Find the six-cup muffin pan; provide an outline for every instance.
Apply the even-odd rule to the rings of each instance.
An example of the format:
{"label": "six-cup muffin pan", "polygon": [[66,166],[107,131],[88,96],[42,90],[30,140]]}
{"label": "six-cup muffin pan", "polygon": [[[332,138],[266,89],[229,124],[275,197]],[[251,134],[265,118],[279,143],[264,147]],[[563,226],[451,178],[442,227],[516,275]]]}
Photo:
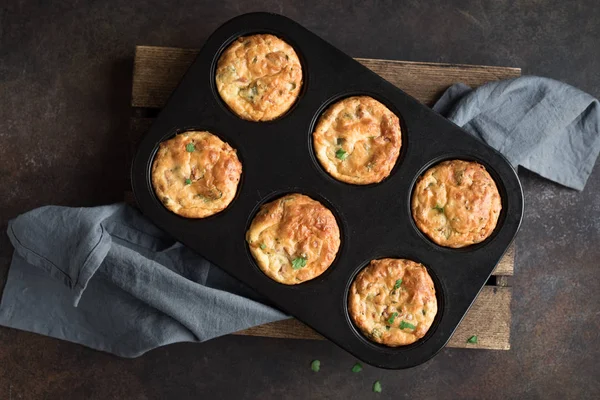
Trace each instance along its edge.
{"label": "six-cup muffin pan", "polygon": [[[428,360],[444,347],[518,231],[523,211],[522,190],[515,171],[502,155],[468,135],[461,129],[290,19],[275,14],[253,13],[234,18],[217,29],[208,40],[140,145],[132,166],[132,182],[136,200],[143,213],[168,233],[254,289],[283,311],[291,314],[363,361],[378,367],[398,369],[415,366]],[[247,247],[245,234],[253,217],[261,205],[285,194],[295,192],[305,194],[319,201],[333,212],[340,228],[342,243],[336,259],[326,272],[313,280],[298,285],[288,286],[273,281],[258,268]],[[502,210],[495,232],[484,242],[461,249],[443,248],[433,243],[418,230],[411,216],[410,199],[415,180],[429,167],[446,159],[474,160],[484,165],[496,182],[502,199]],[[393,348],[370,342],[352,323],[347,310],[348,289],[354,277],[371,260],[384,257],[405,258],[425,264],[434,282],[439,312],[425,337],[410,345]],[[403,137],[400,156],[389,177],[377,184],[360,186],[339,182],[327,174],[315,158],[311,141],[313,128],[319,116],[333,102],[352,95],[368,95],[382,102],[400,118]],[[243,166],[242,176],[236,197],[225,211],[204,219],[186,219],[167,210],[153,192],[150,170],[159,143],[187,130],[208,130],[234,147]],[[243,120],[230,111],[220,98],[215,87],[215,67],[221,52],[238,37],[258,33],[272,33],[289,43],[299,55],[303,69],[303,86],[295,105],[280,118],[267,122],[254,122]]]}

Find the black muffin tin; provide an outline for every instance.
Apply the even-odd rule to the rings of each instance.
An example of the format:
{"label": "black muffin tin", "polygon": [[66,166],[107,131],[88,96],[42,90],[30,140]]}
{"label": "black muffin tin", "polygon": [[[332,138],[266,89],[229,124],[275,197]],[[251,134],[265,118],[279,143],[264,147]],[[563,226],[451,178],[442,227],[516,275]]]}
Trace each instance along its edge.
{"label": "black muffin tin", "polygon": [[[208,40],[147,134],[141,142],[132,167],[132,183],[137,203],[145,215],[174,237],[259,292],[284,312],[291,314],[363,361],[378,367],[398,369],[415,366],[426,361],[442,349],[490,276],[494,268],[512,241],[520,225],[523,208],[522,188],[515,172],[502,155],[468,135],[464,131],[295,22],[282,16],[266,13],[251,13],[232,19],[216,30]],[[305,194],[321,202],[334,213],[341,231],[341,247],[335,260],[328,270],[316,279],[294,286],[277,283],[261,272],[250,253],[244,237],[250,222],[261,205],[285,194],[295,192]],[[433,243],[418,230],[411,215],[410,200],[415,181],[427,168],[441,161],[456,158],[477,161],[484,165],[496,182],[502,198],[502,210],[496,230],[485,242],[462,249],[443,248]],[[372,260],[385,257],[407,258],[424,264],[433,278],[437,295],[438,312],[427,335],[415,343],[404,347],[392,348],[370,342],[352,323],[347,310],[348,289],[355,275]],[[328,175],[316,159],[312,145],[312,132],[319,115],[333,102],[352,95],[369,95],[382,102],[401,119],[402,146],[399,158],[389,177],[379,184],[359,186],[339,182]],[[225,211],[204,219],[185,219],[167,210],[155,195],[151,182],[151,165],[159,144],[177,133],[192,130],[209,130],[236,148],[243,168],[237,196]],[[219,97],[214,79],[217,60],[224,49],[238,37],[257,33],[271,33],[281,38],[295,48],[303,68],[303,86],[297,101],[285,115],[271,122],[250,122],[237,117]]]}

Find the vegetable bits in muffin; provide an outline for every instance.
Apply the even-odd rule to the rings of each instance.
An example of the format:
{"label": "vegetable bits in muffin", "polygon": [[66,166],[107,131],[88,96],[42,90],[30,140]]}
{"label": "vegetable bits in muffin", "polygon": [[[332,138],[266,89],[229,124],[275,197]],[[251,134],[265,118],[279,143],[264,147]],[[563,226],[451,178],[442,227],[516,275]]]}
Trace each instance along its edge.
{"label": "vegetable bits in muffin", "polygon": [[411,344],[425,335],[429,329],[437,312],[437,302],[433,282],[426,269],[423,265],[409,260],[388,258],[371,261],[355,278],[350,288],[348,303],[349,313],[356,326],[372,341],[393,347]]}
{"label": "vegetable bits in muffin", "polygon": [[298,284],[315,278],[327,270],[334,260],[340,246],[340,232],[335,218],[331,211],[325,207],[319,202],[301,194],[290,194],[262,206],[252,222],[246,235],[246,239],[252,255],[263,272],[272,279],[281,283],[291,285]]}
{"label": "vegetable bits in muffin", "polygon": [[219,58],[216,71],[216,83],[218,91],[221,97],[234,113],[244,119],[254,121],[266,121],[275,119],[285,113],[294,103],[300,92],[302,81],[302,69],[298,56],[292,47],[278,37],[268,34],[258,34],[239,38],[230,45]]}
{"label": "vegetable bits in muffin", "polygon": [[401,131],[399,118],[380,102],[368,96],[355,96],[337,102],[328,108],[319,119],[313,134],[313,144],[316,155],[320,163],[327,172],[336,179],[348,183],[362,185],[380,182],[389,175],[398,158],[401,146]]}
{"label": "vegetable bits in muffin", "polygon": [[153,162],[152,169],[152,183],[156,194],[162,203],[171,211],[184,217],[193,218],[203,218],[218,213],[227,207],[235,197],[242,170],[242,165],[238,159],[236,151],[228,144],[209,132],[203,131],[189,131],[177,135],[171,139],[161,143]]}
{"label": "vegetable bits in muffin", "polygon": [[412,214],[418,228],[433,241],[442,246],[459,248],[482,242],[491,234],[496,226],[501,209],[501,199],[496,184],[483,165],[478,163],[460,160],[452,160],[442,162],[427,170],[418,180],[412,196]]}

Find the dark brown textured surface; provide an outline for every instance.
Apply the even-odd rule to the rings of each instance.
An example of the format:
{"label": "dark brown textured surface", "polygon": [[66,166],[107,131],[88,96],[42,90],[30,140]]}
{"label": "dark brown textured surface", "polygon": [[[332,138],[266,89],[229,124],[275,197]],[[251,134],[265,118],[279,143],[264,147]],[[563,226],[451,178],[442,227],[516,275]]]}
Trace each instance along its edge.
{"label": "dark brown textured surface", "polygon": [[[420,2],[346,2],[343,7],[331,1],[292,3],[279,1],[219,2],[191,1],[171,2],[83,1],[76,3],[57,1],[51,3],[6,1],[0,7],[0,215],[0,227],[3,231],[9,218],[43,204],[94,205],[121,200],[126,186],[126,151],[133,49],[136,43],[198,48],[210,32],[226,19],[245,11],[270,10],[288,15],[353,56],[423,61],[520,66],[525,74],[543,75],[567,81],[598,97],[600,93],[600,23],[600,5],[595,1],[444,2],[437,6]],[[178,344],[159,349],[135,360],[124,360],[64,342],[0,327],[0,399],[126,398],[130,399],[189,398],[370,398],[372,381],[381,380],[384,392],[377,397],[438,398],[597,398],[600,394],[599,282],[597,275],[600,256],[600,172],[597,166],[584,192],[580,193],[554,185],[526,171],[521,171],[527,209],[518,241],[513,294],[512,349],[507,352],[446,350],[425,365],[406,371],[384,371],[366,367],[359,375],[349,372],[355,360],[329,342],[229,336],[201,344]],[[0,284],[4,282],[12,250],[4,233],[0,237]],[[311,359],[321,359],[321,372],[315,375],[309,367]]]}

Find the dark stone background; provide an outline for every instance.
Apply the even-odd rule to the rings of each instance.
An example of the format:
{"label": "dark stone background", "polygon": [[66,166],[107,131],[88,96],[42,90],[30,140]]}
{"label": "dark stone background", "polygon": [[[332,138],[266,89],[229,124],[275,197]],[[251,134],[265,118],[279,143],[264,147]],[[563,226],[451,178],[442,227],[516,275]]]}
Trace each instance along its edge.
{"label": "dark stone background", "polygon": [[[120,201],[126,185],[127,164],[126,151],[133,49],[138,44],[199,48],[210,33],[224,21],[247,11],[268,10],[288,15],[352,56],[406,60],[517,66],[526,74],[542,75],[566,81],[598,97],[600,93],[600,3],[596,1],[441,1],[437,4],[420,1],[343,2],[327,0],[307,2],[264,1],[214,2],[197,0],[169,1],[3,1],[0,7],[0,230],[4,233],[8,220],[27,210],[47,204],[90,206]],[[380,398],[600,398],[599,337],[600,171],[597,166],[584,192],[580,193],[552,184],[526,171],[520,171],[526,197],[526,211],[518,242],[513,304],[511,351],[483,351],[448,349],[429,362],[412,370],[388,371],[367,367],[358,375],[348,371],[356,360],[329,342],[227,336],[204,344],[181,344],[159,349],[135,360],[121,359],[65,342],[0,327],[0,399],[214,398],[267,399],[292,398],[375,398],[370,385],[379,378],[384,388]],[[4,284],[12,251],[5,234],[0,235],[0,288]],[[320,359],[323,367],[318,375],[309,370],[310,360]]]}

